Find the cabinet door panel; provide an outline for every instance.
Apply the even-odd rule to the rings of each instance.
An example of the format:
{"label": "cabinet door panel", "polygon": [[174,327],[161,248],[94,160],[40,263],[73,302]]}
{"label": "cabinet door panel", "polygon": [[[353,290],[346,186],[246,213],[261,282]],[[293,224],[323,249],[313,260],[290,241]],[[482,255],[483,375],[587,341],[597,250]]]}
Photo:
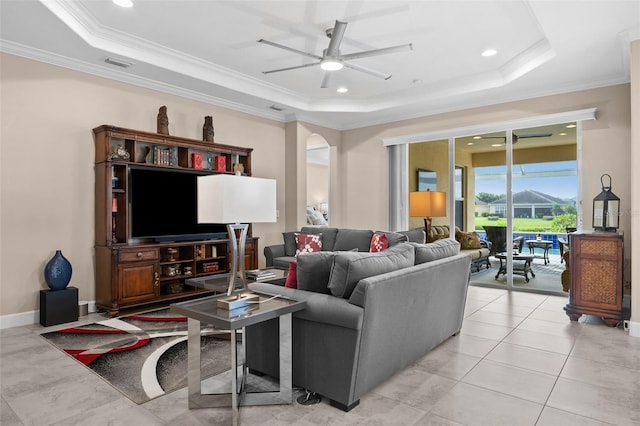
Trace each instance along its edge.
{"label": "cabinet door panel", "polygon": [[159,287],[157,282],[158,276],[156,262],[135,262],[137,263],[123,264],[119,265],[118,270],[120,298],[121,303],[133,303],[155,298],[159,293]]}

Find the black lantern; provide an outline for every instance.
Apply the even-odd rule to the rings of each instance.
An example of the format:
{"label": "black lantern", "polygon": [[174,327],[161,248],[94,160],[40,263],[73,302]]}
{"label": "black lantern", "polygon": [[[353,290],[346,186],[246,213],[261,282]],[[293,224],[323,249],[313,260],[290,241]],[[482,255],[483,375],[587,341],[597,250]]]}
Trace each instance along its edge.
{"label": "black lantern", "polygon": [[[618,228],[620,207],[620,198],[611,192],[611,177],[607,174],[603,174],[601,177],[602,192],[595,197],[593,201],[593,229],[599,231],[616,232]],[[606,175],[609,179],[609,186],[605,186],[603,180]]]}

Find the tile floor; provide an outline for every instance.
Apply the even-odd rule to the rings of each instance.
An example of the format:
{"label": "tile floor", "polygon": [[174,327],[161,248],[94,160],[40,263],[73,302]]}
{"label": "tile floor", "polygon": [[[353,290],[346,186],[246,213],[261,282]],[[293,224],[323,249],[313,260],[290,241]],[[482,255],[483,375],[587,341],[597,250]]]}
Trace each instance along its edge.
{"label": "tile floor", "polygon": [[[295,403],[291,406],[242,407],[240,419],[242,425],[527,425],[640,425],[640,339],[630,337],[622,329],[608,328],[599,319],[586,316],[578,323],[570,323],[562,309],[567,301],[566,297],[514,292],[471,286],[469,292],[462,332],[363,397],[360,405],[349,413],[337,410],[324,401],[320,404],[306,407]],[[134,404],[94,374],[50,345],[37,335],[47,329],[36,325],[2,330],[0,336],[1,425],[207,425],[230,424],[230,409],[188,410],[186,388],[141,405]],[[94,321],[98,314],[91,314],[84,322]]]}

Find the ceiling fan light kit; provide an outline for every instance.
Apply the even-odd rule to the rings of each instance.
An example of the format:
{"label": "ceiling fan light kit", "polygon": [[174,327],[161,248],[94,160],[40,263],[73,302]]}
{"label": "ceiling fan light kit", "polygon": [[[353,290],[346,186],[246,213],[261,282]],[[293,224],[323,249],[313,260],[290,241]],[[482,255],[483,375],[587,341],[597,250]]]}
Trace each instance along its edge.
{"label": "ceiling fan light kit", "polygon": [[337,71],[343,68],[343,64],[340,60],[330,58],[326,58],[321,61],[320,65],[321,69],[325,70],[326,71]]}

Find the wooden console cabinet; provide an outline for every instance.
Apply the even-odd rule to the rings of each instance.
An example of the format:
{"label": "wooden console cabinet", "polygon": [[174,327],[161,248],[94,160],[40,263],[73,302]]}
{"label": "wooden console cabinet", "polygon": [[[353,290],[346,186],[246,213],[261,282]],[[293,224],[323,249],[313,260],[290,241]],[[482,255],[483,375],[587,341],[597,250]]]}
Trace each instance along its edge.
{"label": "wooden console cabinet", "polygon": [[623,234],[613,233],[581,231],[570,234],[570,262],[571,276],[569,302],[564,309],[572,321],[577,321],[582,314],[593,315],[603,318],[607,325],[613,327],[624,319],[623,308]]}
{"label": "wooden console cabinet", "polygon": [[[229,236],[210,239],[181,240],[156,242],[133,237],[131,230],[133,197],[137,196],[131,188],[131,169],[166,170],[202,174],[233,173],[234,167],[239,168],[246,174],[251,175],[251,149],[231,146],[154,133],[103,125],[94,129],[95,147],[95,242],[96,264],[96,306],[113,316],[118,315],[121,309],[139,308],[147,305],[168,303],[212,293],[212,291],[186,285],[185,279],[201,276],[227,273],[230,264],[231,246]],[[249,234],[245,248],[245,269],[256,269],[258,265],[258,240]],[[181,203],[178,195],[174,203]],[[220,159],[222,166],[217,166]]]}

